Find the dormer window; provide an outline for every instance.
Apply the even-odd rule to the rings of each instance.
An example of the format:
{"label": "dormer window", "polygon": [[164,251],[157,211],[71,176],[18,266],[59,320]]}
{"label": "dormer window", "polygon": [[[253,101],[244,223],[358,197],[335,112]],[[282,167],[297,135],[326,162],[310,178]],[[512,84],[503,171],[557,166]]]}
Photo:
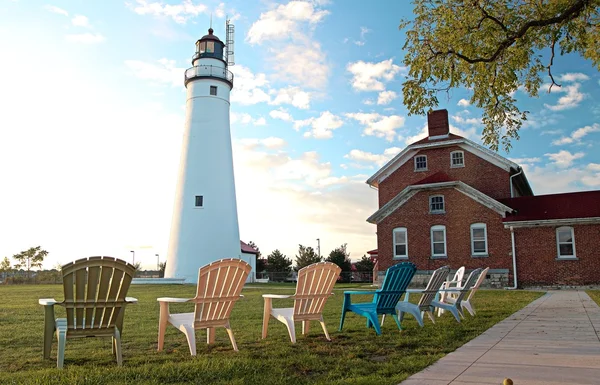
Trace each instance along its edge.
{"label": "dormer window", "polygon": [[438,214],[441,213],[445,213],[445,211],[444,196],[440,195],[434,195],[436,196],[431,196],[429,197],[429,201],[430,213],[434,213]]}
{"label": "dormer window", "polygon": [[427,156],[423,155],[418,155],[420,156],[415,156],[414,161],[414,167],[415,171],[427,171]]}
{"label": "dormer window", "polygon": [[464,167],[464,152],[462,151],[454,151],[450,153],[450,157],[451,167],[455,168],[456,167]]}

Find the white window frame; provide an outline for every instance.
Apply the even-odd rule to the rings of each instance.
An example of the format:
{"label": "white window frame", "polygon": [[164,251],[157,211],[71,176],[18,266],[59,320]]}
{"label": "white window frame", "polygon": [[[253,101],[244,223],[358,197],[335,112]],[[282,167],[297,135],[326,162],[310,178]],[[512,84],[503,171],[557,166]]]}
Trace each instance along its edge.
{"label": "white window frame", "polygon": [[[452,151],[450,154],[450,167],[452,168],[456,168],[465,167],[464,151]],[[461,154],[462,164],[458,164],[456,166],[453,162],[453,154],[457,154],[459,153]]]}
{"label": "white window frame", "polygon": [[[473,256],[488,256],[488,248],[487,229],[487,225],[484,223],[475,223],[470,225],[471,241],[471,252]],[[477,241],[479,242],[484,241],[485,243],[485,251],[481,252],[482,251],[476,252],[475,249],[475,242]],[[484,229],[484,235],[483,239],[479,238],[475,240],[474,233],[474,229]]]}
{"label": "white window frame", "polygon": [[[443,195],[431,195],[433,196],[429,196],[429,212],[433,214],[436,214],[445,213],[445,200]],[[432,207],[432,202],[433,198],[439,198],[441,197],[442,199],[442,209],[440,210],[434,210]],[[438,204],[440,203],[435,203]]]}
{"label": "white window frame", "polygon": [[[431,227],[430,231],[430,235],[431,251],[432,258],[447,258],[447,245],[446,230],[446,226],[442,225],[436,225]],[[444,246],[444,253],[442,254],[436,254],[435,251],[434,246],[434,239],[433,235],[434,231],[443,231],[444,238],[443,242]],[[442,243],[440,242],[435,242],[436,243]]]}
{"label": "white window frame", "polygon": [[[398,227],[400,228],[395,228],[392,235],[393,239],[393,259],[408,259],[408,241],[407,228],[405,227]],[[405,243],[396,243],[396,233],[399,233],[403,231],[405,239]],[[396,246],[398,245],[405,245],[405,255],[397,255],[396,252]]]}
{"label": "white window frame", "polygon": [[[414,171],[427,171],[428,169],[428,165],[427,156],[425,155],[416,155],[414,158]],[[417,166],[419,157],[420,158],[425,158],[425,167],[423,168],[418,168]]]}
{"label": "white window frame", "polygon": [[[556,232],[557,257],[559,259],[575,259],[576,257],[576,248],[575,241],[574,228],[570,226],[557,227]],[[560,245],[562,244],[572,244],[573,250],[573,254],[571,255],[561,255],[560,250]],[[571,234],[571,236],[572,242],[560,242],[559,236],[559,232],[569,230]]]}

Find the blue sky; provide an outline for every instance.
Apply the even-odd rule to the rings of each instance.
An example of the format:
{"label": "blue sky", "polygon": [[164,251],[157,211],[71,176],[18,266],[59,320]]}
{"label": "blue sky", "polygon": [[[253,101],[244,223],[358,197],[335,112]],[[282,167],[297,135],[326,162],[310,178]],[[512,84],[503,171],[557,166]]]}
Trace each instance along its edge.
{"label": "blue sky", "polygon": [[[402,64],[404,35],[397,27],[402,17],[410,17],[412,8],[407,1],[355,1],[241,1],[141,0],[71,1],[0,0],[0,80],[0,235],[0,257],[9,256],[38,244],[50,252],[47,268],[87,255],[110,255],[130,260],[132,249],[148,269],[166,255],[183,126],[185,96],[182,73],[190,64],[195,41],[207,32],[212,14],[214,33],[224,40],[225,17],[232,19],[236,29],[232,128],[241,239],[256,242],[265,256],[277,247],[290,258],[297,253],[298,244],[316,247],[320,237],[322,255],[345,242],[354,260],[376,246],[375,227],[365,221],[377,208],[376,192],[363,182],[410,142],[425,136],[426,118],[408,115],[402,103],[401,86],[407,70]],[[522,165],[536,194],[600,189],[600,104],[599,72],[575,54],[556,59],[553,72],[563,86],[532,100],[518,90],[519,107],[532,113],[507,156]],[[469,91],[462,89],[440,98],[442,107],[449,110],[452,131],[480,143],[481,112],[468,104]]]}

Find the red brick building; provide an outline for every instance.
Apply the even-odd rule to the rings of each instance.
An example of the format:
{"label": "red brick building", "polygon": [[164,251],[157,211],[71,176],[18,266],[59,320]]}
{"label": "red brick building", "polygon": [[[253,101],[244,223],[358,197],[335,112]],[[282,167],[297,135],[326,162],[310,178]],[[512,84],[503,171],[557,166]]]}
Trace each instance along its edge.
{"label": "red brick building", "polygon": [[381,273],[395,263],[408,260],[416,264],[420,271],[430,271],[447,264],[455,269],[464,265],[469,270],[480,267],[490,267],[491,275],[504,276],[501,284],[511,286],[600,284],[600,191],[583,192],[535,196],[520,166],[490,150],[460,136],[449,133],[448,114],[445,109],[428,114],[429,136],[408,146],[373,175],[366,183],[379,190],[379,208],[367,221],[377,225],[377,257]]}

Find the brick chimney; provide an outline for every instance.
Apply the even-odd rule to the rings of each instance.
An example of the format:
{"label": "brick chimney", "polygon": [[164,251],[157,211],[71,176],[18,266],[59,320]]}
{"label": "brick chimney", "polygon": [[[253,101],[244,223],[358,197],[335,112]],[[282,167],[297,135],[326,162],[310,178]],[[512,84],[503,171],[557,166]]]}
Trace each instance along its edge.
{"label": "brick chimney", "polygon": [[448,136],[449,132],[448,112],[446,109],[432,111],[427,115],[428,121],[429,139],[440,137],[444,137]]}

